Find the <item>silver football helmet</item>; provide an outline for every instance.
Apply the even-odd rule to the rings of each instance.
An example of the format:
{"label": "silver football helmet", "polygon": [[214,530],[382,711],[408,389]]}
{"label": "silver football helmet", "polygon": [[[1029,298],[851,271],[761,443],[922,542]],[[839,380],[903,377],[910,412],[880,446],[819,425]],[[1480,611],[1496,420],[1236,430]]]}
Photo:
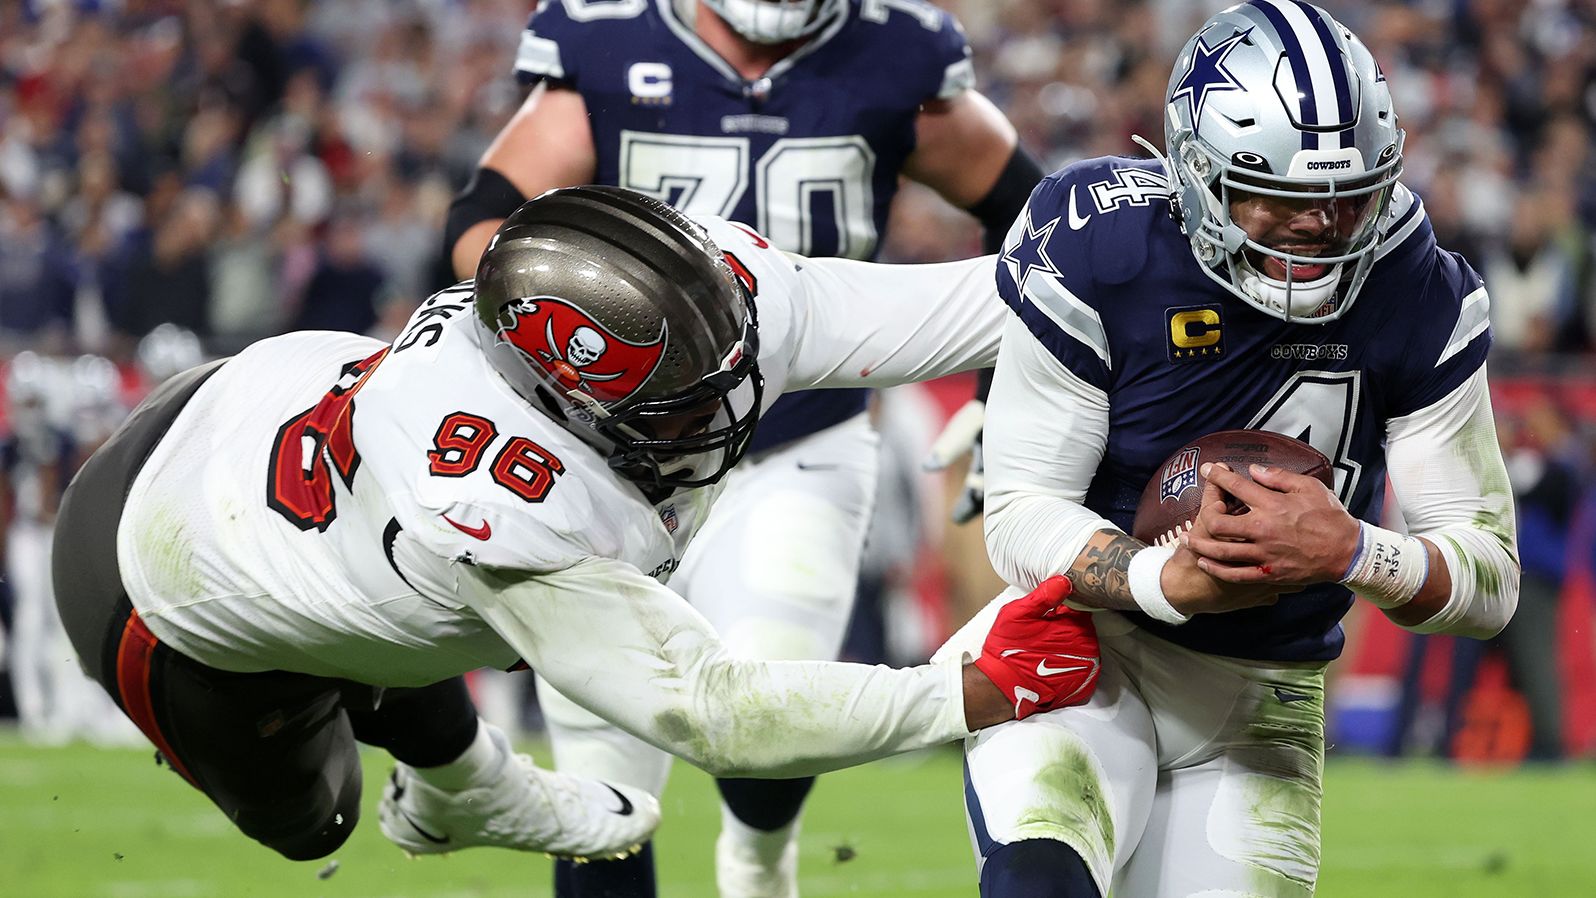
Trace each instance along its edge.
{"label": "silver football helmet", "polygon": [[812,35],[834,21],[843,11],[846,0],[704,0],[705,4],[743,38],[760,44],[778,44]]}
{"label": "silver football helmet", "polygon": [[141,339],[137,347],[136,359],[139,369],[151,384],[158,384],[179,373],[204,362],[204,354],[200,338],[192,331],[169,322],[157,326]]}
{"label": "silver football helmet", "polygon": [[126,409],[121,402],[121,375],[115,364],[105,357],[85,353],[71,363],[71,410],[70,433],[80,445],[95,446],[107,439],[126,416]]}
{"label": "silver football helmet", "polygon": [[1176,214],[1205,273],[1243,300],[1271,316],[1298,323],[1324,323],[1345,314],[1363,285],[1390,220],[1390,198],[1402,169],[1402,137],[1384,74],[1362,42],[1320,8],[1291,0],[1254,0],[1227,9],[1211,17],[1180,51],[1166,91],[1166,153]]}

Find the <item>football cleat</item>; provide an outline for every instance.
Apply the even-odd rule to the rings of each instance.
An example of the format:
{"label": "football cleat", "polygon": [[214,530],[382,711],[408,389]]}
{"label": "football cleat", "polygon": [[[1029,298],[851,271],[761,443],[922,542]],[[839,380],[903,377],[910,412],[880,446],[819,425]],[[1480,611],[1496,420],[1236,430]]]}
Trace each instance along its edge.
{"label": "football cleat", "polygon": [[477,845],[539,852],[571,860],[620,859],[637,852],[659,824],[660,810],[656,798],[641,790],[537,768],[527,755],[513,753],[504,734],[494,729],[490,734],[500,749],[501,766],[498,778],[486,784],[455,791],[432,786],[407,764],[396,764],[378,808],[379,823],[384,835],[412,856],[447,853]]}

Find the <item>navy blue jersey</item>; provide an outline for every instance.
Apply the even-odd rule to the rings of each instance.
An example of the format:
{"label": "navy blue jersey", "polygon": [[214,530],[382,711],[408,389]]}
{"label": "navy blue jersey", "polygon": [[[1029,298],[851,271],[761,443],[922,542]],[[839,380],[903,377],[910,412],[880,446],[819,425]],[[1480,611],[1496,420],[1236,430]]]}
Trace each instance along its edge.
{"label": "navy blue jersey", "polygon": [[[951,15],[921,0],[852,0],[838,20],[754,82],[743,78],[695,34],[666,0],[544,0],[524,32],[515,67],[522,82],[548,81],[580,92],[589,114],[597,160],[596,181],[653,194],[691,213],[717,215],[751,225],[780,248],[806,255],[873,259],[882,241],[900,170],[914,148],[917,111],[927,101],[954,96],[972,86],[973,74],[965,35]],[[865,390],[828,390],[784,396],[762,419],[753,447],[756,451],[835,424],[864,410]]]}
{"label": "navy blue jersey", "polygon": [[[1184,443],[1209,433],[1230,428],[1260,428],[1304,439],[1333,460],[1337,493],[1352,515],[1378,524],[1384,491],[1386,422],[1432,404],[1465,382],[1483,364],[1490,341],[1486,295],[1479,277],[1462,258],[1438,247],[1420,202],[1402,187],[1394,198],[1391,226],[1362,292],[1341,319],[1322,325],[1290,324],[1254,309],[1206,276],[1172,217],[1161,162],[1112,157],[1079,162],[1043,180],[1007,239],[997,270],[998,291],[1043,345],[1072,373],[1107,393],[1110,419],[1107,448],[1086,497],[1086,505],[1129,533],[1140,494],[1161,462]],[[1328,583],[1283,598],[1274,606],[1199,617],[1176,628],[1137,614],[1139,624],[1172,641],[1208,653],[1268,660],[1327,660],[1339,655],[1344,637],[1338,624],[1353,600],[1346,588]]]}

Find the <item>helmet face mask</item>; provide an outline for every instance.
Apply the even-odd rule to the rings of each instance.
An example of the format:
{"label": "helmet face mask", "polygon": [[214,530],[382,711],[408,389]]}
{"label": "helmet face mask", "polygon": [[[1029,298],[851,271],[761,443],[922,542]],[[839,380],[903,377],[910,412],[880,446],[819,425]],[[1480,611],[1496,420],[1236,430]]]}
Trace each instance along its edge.
{"label": "helmet face mask", "polygon": [[705,0],[705,4],[735,32],[748,41],[763,44],[778,44],[810,36],[836,20],[843,10],[845,0]]}
{"label": "helmet face mask", "polygon": [[501,225],[476,274],[478,334],[490,363],[517,393],[605,455],[611,467],[651,495],[715,484],[740,460],[750,444],[761,405],[763,381],[758,368],[757,318],[753,298],[700,227],[658,200],[618,188],[583,187],[552,191],[524,205]]}
{"label": "helmet face mask", "polygon": [[1321,10],[1302,4],[1255,0],[1214,15],[1186,45],[1176,62],[1166,95],[1166,147],[1173,198],[1179,219],[1206,274],[1242,300],[1271,316],[1298,323],[1326,323],[1346,313],[1361,290],[1390,221],[1390,200],[1402,170],[1402,139],[1383,74],[1360,41]]}

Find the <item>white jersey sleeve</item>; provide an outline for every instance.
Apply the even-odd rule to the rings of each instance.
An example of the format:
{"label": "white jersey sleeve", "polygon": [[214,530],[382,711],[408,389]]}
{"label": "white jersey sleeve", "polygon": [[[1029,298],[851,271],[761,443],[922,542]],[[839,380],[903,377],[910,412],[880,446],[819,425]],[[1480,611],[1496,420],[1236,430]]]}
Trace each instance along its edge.
{"label": "white jersey sleeve", "polygon": [[592,557],[562,571],[536,576],[461,565],[459,595],[562,694],[638,737],[716,775],[800,776],[811,775],[966,737],[961,659],[904,669],[831,662],[767,661],[731,657],[707,621],[678,595],[624,562]]}
{"label": "white jersey sleeve", "polygon": [[811,259],[781,252],[746,227],[714,218],[699,219],[715,241],[751,278],[759,317],[761,368],[767,380],[767,402],[783,392],[821,387],[887,386],[925,380],[993,364],[1007,309],[998,298],[993,280],[995,257],[990,256],[956,262],[914,265],[890,265],[841,259]]}
{"label": "white jersey sleeve", "polygon": [[1516,608],[1521,573],[1516,545],[1516,525],[1512,494],[1496,434],[1485,369],[1483,364],[1466,382],[1434,404],[1388,422],[1387,458],[1392,485],[1410,532],[1433,542],[1444,559],[1453,585],[1448,603],[1437,614],[1411,629],[1425,633],[1443,633],[1480,638],[1492,637],[1506,625]]}
{"label": "white jersey sleeve", "polygon": [[1096,530],[1118,530],[1111,522],[1083,506],[1084,499],[1107,444],[1109,417],[1108,395],[1067,370],[1032,334],[1019,318],[1011,315],[1004,331],[985,418],[986,512],[984,530],[993,567],[1010,584],[1030,591],[1046,578],[1068,569]]}

